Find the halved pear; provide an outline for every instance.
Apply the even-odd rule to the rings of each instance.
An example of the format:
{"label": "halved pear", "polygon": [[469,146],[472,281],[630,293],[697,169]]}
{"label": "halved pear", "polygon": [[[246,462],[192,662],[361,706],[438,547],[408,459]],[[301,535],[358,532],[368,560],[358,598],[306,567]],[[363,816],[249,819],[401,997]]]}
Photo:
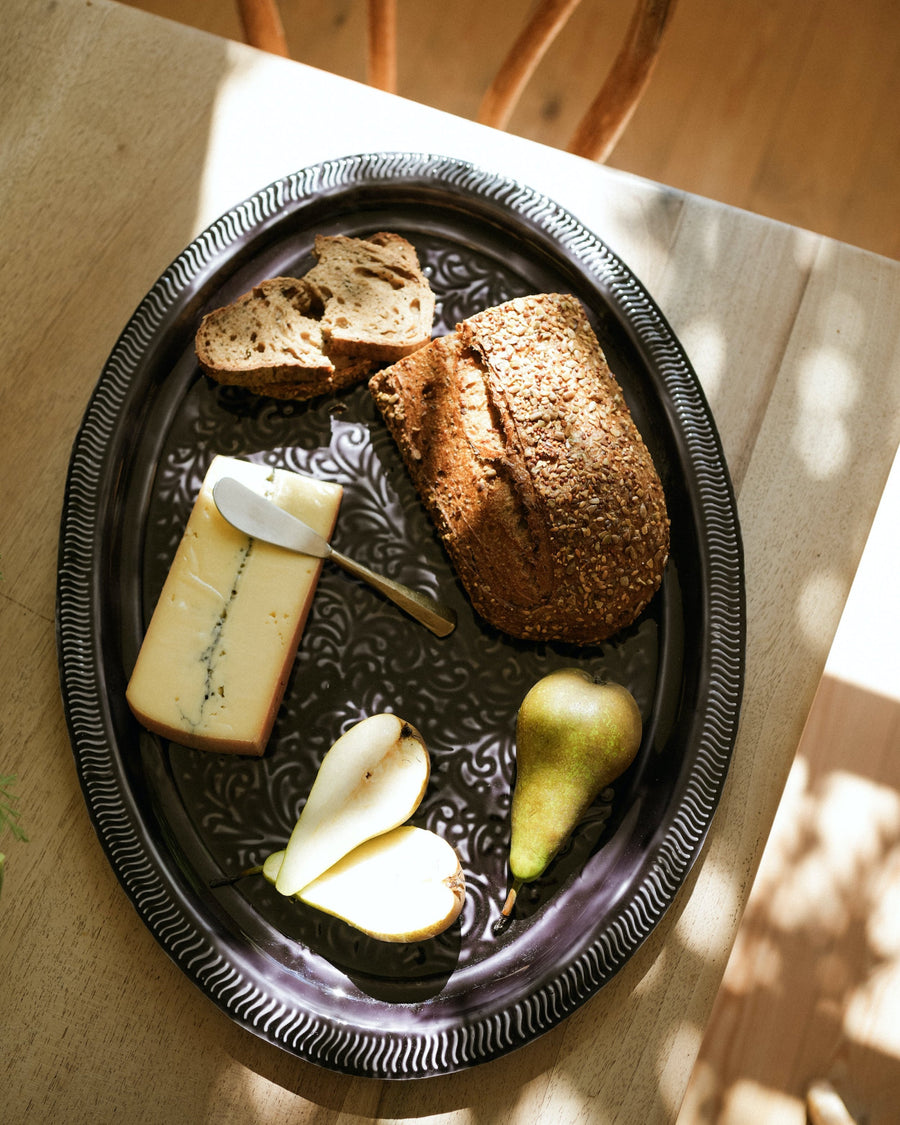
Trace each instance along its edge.
{"label": "halved pear", "polygon": [[[301,890],[295,897],[311,906],[343,920],[360,931],[385,942],[412,942],[437,936],[451,926],[460,914],[465,898],[465,878],[456,852],[448,842],[433,832],[409,825],[404,825],[366,841]],[[263,866],[263,874],[271,883],[276,878],[284,852],[268,856]]]}
{"label": "halved pear", "polygon": [[360,844],[405,822],[416,810],[426,790],[430,774],[430,758],[419,731],[397,716],[388,713],[372,715],[356,724],[337,740],[325,755],[305,805],[289,839],[275,883],[277,891],[287,896],[296,894]]}

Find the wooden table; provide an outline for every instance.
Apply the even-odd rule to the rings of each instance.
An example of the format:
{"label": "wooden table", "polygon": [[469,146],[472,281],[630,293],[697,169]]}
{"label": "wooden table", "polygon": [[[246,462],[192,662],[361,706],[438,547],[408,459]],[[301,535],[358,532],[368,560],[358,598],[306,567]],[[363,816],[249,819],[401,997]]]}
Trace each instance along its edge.
{"label": "wooden table", "polygon": [[[101,0],[8,1],[0,65],[2,151],[2,421],[0,774],[14,774],[28,844],[3,837],[7,861],[0,916],[5,995],[0,1023],[4,1115],[11,1121],[136,1122],[372,1120],[667,1121],[675,1118],[796,746],[900,435],[900,263],[606,169]],[[230,1022],[165,956],[128,903],[97,841],[81,794],[59,696],[54,621],[57,538],[69,452],[90,393],[121,328],[156,278],[194,236],[230,206],[283,175],[326,158],[373,151],[431,151],[462,158],[525,182],[571,211],[626,261],[659,303],[695,366],[715,415],[738,498],[747,572],[747,671],[742,721],[728,782],[702,858],[663,921],[611,984],[548,1035],[504,1058],[443,1078],[391,1083],[342,1077],[269,1046]]]}

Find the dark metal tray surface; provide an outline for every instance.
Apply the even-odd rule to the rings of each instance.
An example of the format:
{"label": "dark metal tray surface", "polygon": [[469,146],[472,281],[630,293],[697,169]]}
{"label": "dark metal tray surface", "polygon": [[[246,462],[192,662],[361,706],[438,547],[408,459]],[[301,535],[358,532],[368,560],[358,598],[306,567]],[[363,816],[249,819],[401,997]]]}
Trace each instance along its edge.
{"label": "dark metal tray surface", "polygon": [[[733,748],[742,691],[745,625],[741,545],[735,503],[714,422],[689,361],[654,302],[624,263],[569,213],[529,188],[451,158],[399,153],[348,157],[311,167],[267,187],[213,223],[167,268],[130,319],[101,373],[73,448],[61,526],[57,623],[61,684],[73,749],[88,810],[115,873],[150,932],[193,982],[242,1027],[305,1060],[351,1074],[396,1080],[444,1074],[503,1055],[554,1027],[613,977],[658,923],[697,857],[717,805]],[[570,291],[582,300],[662,476],[672,521],[672,552],[661,590],[636,624],[600,647],[518,643],[488,627],[470,609],[365,387],[307,404],[276,401],[214,384],[199,372],[192,345],[200,317],[268,277],[308,270],[316,233],[360,235],[386,229],[402,233],[414,244],[437,297],[436,335],[483,308],[529,292]],[[260,760],[211,755],[167,743],[139,727],[126,706],[124,687],[205,469],[218,452],[338,480],[346,489],[334,544],[370,566],[449,600],[460,616],[456,632],[439,641],[357,581],[326,565],[269,747]],[[278,894],[260,877],[212,890],[210,883],[283,847],[325,751],[353,721],[391,709],[421,729],[432,756],[432,780],[413,822],[442,834],[457,848],[467,879],[467,901],[458,923],[438,938],[405,946],[379,942]],[[528,688],[544,673],[570,664],[625,682],[642,708],[646,736],[637,762],[598,801],[544,877],[521,894],[513,923],[499,936],[491,932],[505,895],[516,709]]]}

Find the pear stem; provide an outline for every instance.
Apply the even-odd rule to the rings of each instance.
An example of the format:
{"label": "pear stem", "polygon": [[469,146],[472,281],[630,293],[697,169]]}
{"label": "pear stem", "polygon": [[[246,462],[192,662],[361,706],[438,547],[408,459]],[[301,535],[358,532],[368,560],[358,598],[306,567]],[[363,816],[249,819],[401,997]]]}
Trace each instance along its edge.
{"label": "pear stem", "polygon": [[516,881],[510,889],[503,907],[500,914],[504,917],[509,917],[513,911],[520,885],[519,881]]}
{"label": "pear stem", "polygon": [[247,876],[260,874],[264,871],[262,865],[258,865],[243,870],[232,876],[227,876],[214,880],[210,881],[208,885],[212,889],[233,884]]}
{"label": "pear stem", "polygon": [[516,900],[518,892],[522,884],[522,880],[516,879],[509,891],[506,900],[499,916],[495,921],[492,927],[492,933],[497,937],[506,930],[511,921],[511,916]]}

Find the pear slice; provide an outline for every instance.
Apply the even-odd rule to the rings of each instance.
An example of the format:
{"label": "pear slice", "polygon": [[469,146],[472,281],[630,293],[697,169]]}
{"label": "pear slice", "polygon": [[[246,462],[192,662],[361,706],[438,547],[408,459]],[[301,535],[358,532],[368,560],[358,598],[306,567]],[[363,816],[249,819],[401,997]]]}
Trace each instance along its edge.
{"label": "pear slice", "polygon": [[[306,904],[341,919],[362,932],[385,942],[409,942],[428,939],[443,932],[457,920],[465,900],[465,878],[456,852],[448,842],[433,832],[405,824],[363,843],[306,886],[295,896]],[[270,855],[263,865],[263,874],[271,883],[276,878],[284,852]]]}
{"label": "pear slice", "polygon": [[397,716],[388,713],[372,715],[356,724],[341,736],[325,755],[305,805],[289,839],[275,883],[276,889],[287,897],[298,892],[360,844],[403,823],[414,813],[425,792],[430,774],[430,758],[419,731]]}

